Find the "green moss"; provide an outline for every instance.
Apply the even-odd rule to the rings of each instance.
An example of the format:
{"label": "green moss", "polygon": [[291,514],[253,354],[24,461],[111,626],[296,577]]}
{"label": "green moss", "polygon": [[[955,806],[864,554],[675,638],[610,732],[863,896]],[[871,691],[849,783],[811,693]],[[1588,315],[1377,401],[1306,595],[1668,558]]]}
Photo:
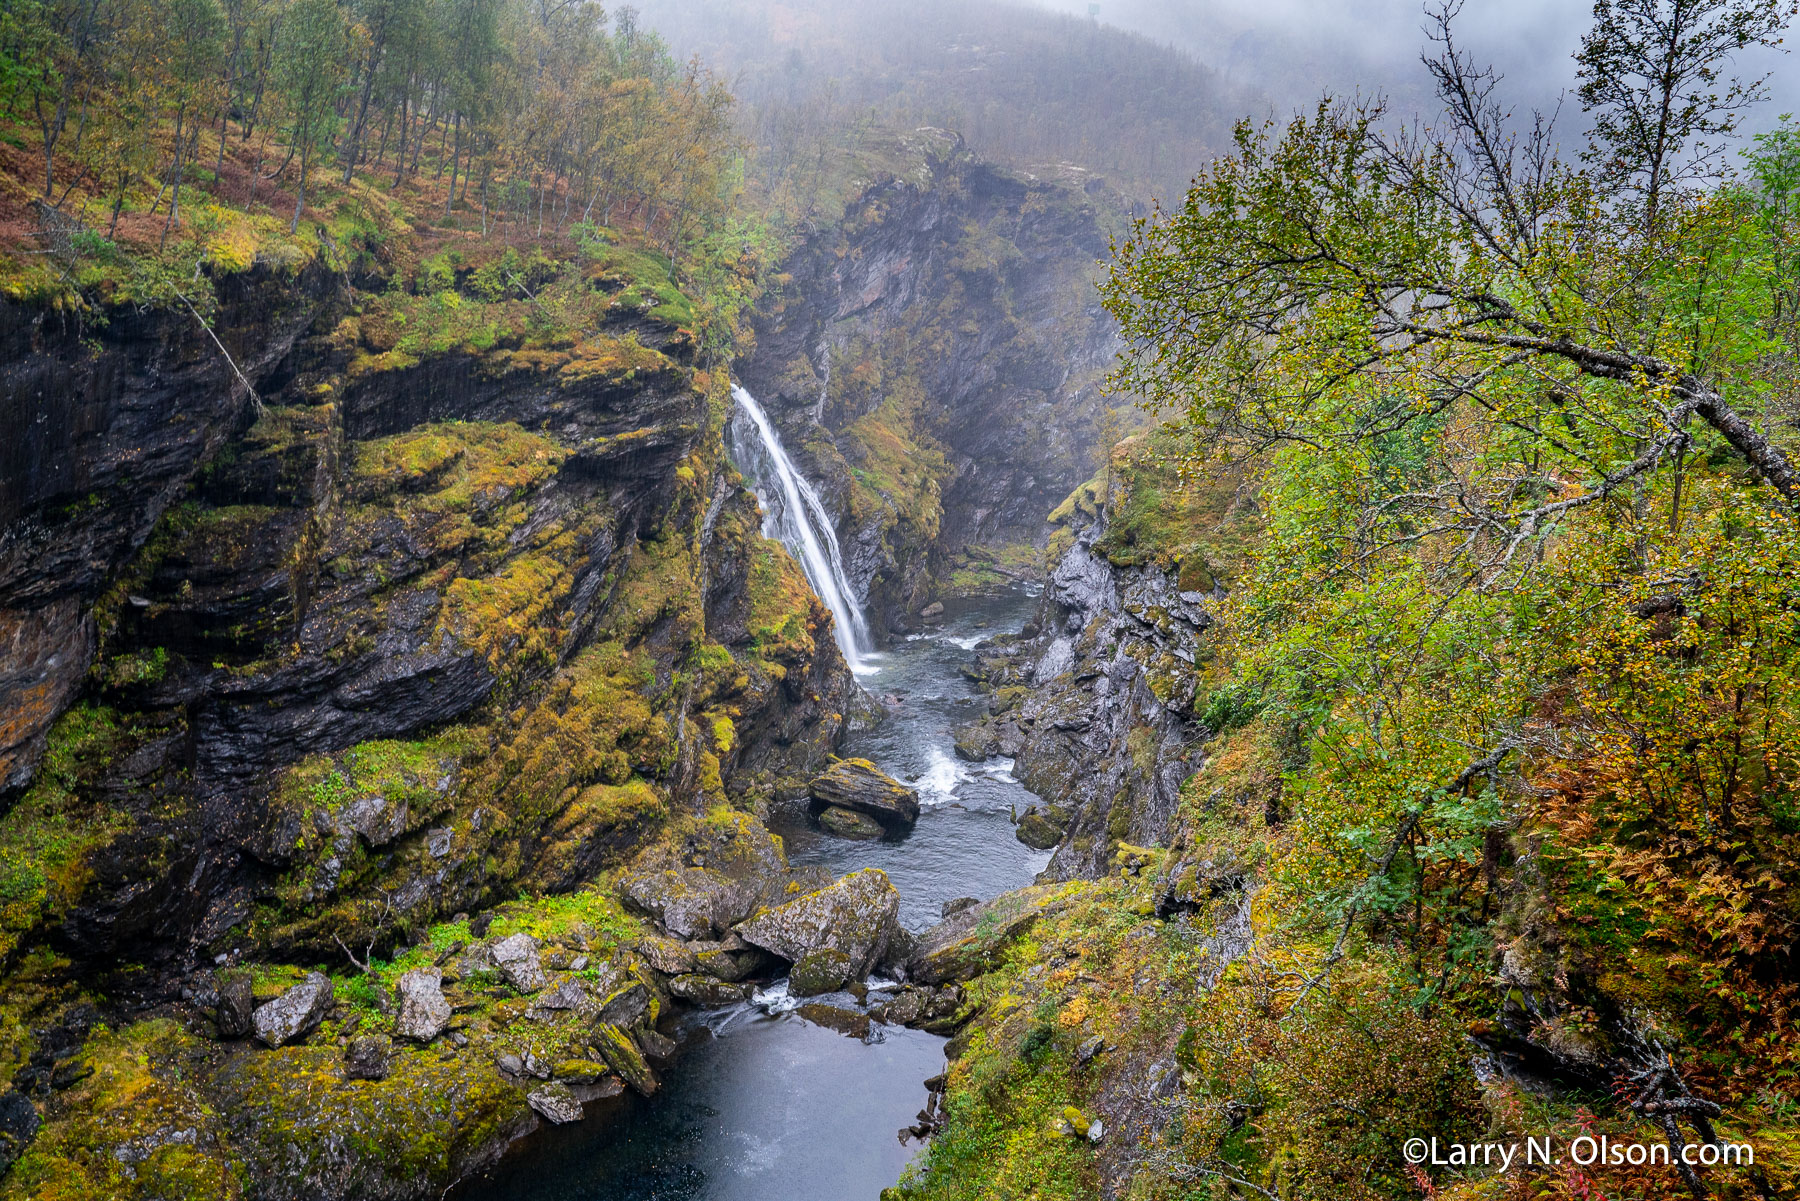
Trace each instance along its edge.
{"label": "green moss", "polygon": [[131,826],[128,818],[92,797],[84,782],[107,774],[119,752],[135,735],[130,722],[107,707],[79,703],[64,713],[52,729],[47,750],[32,788],[0,819],[0,963],[7,959],[35,929],[65,912],[80,897],[90,878],[89,857]]}
{"label": "green moss", "polygon": [[502,1079],[487,1060],[402,1049],[392,1060],[390,1076],[382,1081],[345,1081],[338,1047],[308,1045],[236,1057],[219,1075],[213,1089],[227,1110],[241,1156],[264,1178],[300,1179],[347,1175],[351,1193],[384,1193],[395,1189],[446,1188],[474,1156],[489,1152],[506,1131],[522,1127],[529,1116],[523,1092]]}
{"label": "green moss", "polygon": [[94,1199],[237,1198],[244,1195],[243,1166],[224,1139],[209,1100],[189,1081],[205,1061],[206,1047],[167,1018],[136,1023],[118,1032],[96,1030],[81,1054],[92,1075],[57,1096],[47,1109],[45,1126],[0,1184],[0,1198],[10,1201],[90,1201]]}

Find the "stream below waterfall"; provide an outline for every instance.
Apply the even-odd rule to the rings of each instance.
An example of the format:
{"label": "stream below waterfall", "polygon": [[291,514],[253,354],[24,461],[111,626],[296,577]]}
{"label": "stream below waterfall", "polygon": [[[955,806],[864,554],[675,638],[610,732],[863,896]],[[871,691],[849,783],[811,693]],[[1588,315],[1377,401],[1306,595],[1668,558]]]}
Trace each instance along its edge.
{"label": "stream below waterfall", "polygon": [[[679,1037],[683,1051],[652,1100],[628,1095],[589,1106],[587,1121],[538,1131],[487,1175],[454,1191],[458,1201],[870,1201],[897,1180],[916,1151],[896,1138],[927,1101],[923,1081],[943,1070],[943,1038],[904,1028],[876,1026],[869,1042],[846,1037],[786,1011],[785,984],[776,983],[753,1004],[683,1016]],[[1009,760],[965,763],[953,755],[953,729],[982,712],[986,700],[960,672],[977,640],[1029,621],[1036,602],[1023,592],[1004,597],[947,602],[943,624],[872,656],[862,684],[888,706],[886,720],[848,736],[841,754],[865,757],[920,791],[922,815],[908,836],[867,843],[823,835],[800,814],[772,822],[794,862],[822,865],[835,875],[871,866],[885,870],[902,894],[901,921],[916,932],[938,921],[944,901],[969,895],[983,900],[1030,883],[1050,858],[1016,841],[1009,812],[1036,799],[1011,777]],[[816,999],[854,1007],[849,994]]]}

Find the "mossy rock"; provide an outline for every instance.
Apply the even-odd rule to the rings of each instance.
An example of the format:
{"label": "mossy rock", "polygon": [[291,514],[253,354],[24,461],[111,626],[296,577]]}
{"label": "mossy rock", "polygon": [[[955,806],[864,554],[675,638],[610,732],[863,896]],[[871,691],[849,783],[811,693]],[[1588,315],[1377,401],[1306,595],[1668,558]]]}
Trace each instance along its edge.
{"label": "mossy rock", "polygon": [[827,806],[819,814],[817,820],[824,831],[837,837],[854,840],[868,840],[881,838],[885,831],[880,822],[865,814],[837,806]]}
{"label": "mossy rock", "polygon": [[603,1022],[595,1026],[592,1035],[594,1047],[606,1065],[643,1096],[653,1096],[660,1083],[636,1043],[627,1032],[618,1025]]}
{"label": "mossy rock", "polygon": [[552,1074],[557,1081],[573,1085],[588,1085],[597,1084],[609,1074],[611,1069],[606,1063],[593,1060],[575,1059],[562,1061],[556,1064]]}
{"label": "mossy rock", "polygon": [[790,974],[790,993],[797,996],[811,996],[834,992],[844,987],[851,978],[852,962],[847,954],[832,948],[824,948],[808,954],[795,964]]}

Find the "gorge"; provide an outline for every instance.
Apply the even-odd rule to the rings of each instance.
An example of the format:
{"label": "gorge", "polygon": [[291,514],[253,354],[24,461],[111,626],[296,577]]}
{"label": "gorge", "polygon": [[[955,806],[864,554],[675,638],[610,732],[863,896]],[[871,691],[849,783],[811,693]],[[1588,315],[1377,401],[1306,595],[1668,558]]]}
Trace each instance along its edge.
{"label": "gorge", "polygon": [[[1800,124],[1751,114],[1768,81],[1730,73],[1780,48],[1786,0],[1604,0],[1566,48],[1579,127],[1513,108],[1452,3],[1427,8],[1418,87],[1370,86],[1264,119],[1265,98],[1364,61],[1314,30],[1255,40],[1312,0],[1191,33],[1219,68],[1046,0],[683,0],[604,8],[594,0],[0,0],[0,1201],[612,1201],[1404,1201],[1772,1201],[1800,1196],[1800,351]],[[1638,1151],[1612,1163],[1574,1158],[1582,1139]],[[1132,19],[1162,29],[1171,0],[1144,0]]]}

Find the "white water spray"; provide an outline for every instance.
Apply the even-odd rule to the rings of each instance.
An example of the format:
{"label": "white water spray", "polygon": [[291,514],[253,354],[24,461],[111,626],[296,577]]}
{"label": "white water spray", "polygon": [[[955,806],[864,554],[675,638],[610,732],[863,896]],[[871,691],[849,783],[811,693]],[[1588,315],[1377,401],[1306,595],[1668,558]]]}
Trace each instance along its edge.
{"label": "white water spray", "polygon": [[754,442],[741,437],[733,438],[740,468],[751,469],[764,513],[763,535],[781,542],[798,557],[810,584],[834,617],[835,637],[847,663],[857,675],[873,672],[870,632],[843,569],[840,548],[833,525],[815,489],[795,468],[766,413],[748,391],[734,384],[731,391],[738,407],[756,433]]}

